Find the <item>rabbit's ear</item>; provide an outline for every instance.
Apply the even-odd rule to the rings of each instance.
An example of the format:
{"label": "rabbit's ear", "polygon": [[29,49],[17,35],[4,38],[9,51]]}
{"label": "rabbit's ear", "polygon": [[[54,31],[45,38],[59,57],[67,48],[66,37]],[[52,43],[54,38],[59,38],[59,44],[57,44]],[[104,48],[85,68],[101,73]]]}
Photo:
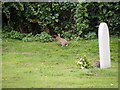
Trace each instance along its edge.
{"label": "rabbit's ear", "polygon": [[60,37],[60,34],[57,35]]}

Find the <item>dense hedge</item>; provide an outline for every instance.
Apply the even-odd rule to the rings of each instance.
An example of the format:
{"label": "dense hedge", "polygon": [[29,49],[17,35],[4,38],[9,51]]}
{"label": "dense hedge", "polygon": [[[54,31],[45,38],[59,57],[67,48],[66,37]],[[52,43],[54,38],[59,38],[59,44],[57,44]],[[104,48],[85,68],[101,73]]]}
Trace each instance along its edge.
{"label": "dense hedge", "polygon": [[98,30],[98,25],[102,22],[106,22],[108,25],[110,32],[110,34],[114,35],[118,35],[120,26],[120,19],[119,15],[120,15],[119,13],[120,9],[120,3],[116,2],[116,3],[111,2],[105,3],[107,2],[102,3],[92,2],[88,3],[79,3],[77,6],[76,14],[75,17],[76,17],[77,29],[81,34],[82,32],[82,36],[86,35],[87,33],[94,32],[97,34]]}
{"label": "dense hedge", "polygon": [[71,27],[75,24],[73,19],[76,5],[75,3],[46,3],[38,2],[40,3],[26,2],[28,3],[19,2],[15,3],[15,2],[13,3],[3,3],[3,27],[5,31],[7,29],[5,29],[6,27],[4,26],[9,26],[10,29],[8,30],[12,30],[11,29],[19,31],[23,33],[30,33],[32,32],[34,34],[40,33],[44,31],[52,35],[53,34],[60,32],[64,30],[65,31],[67,31],[73,28]]}
{"label": "dense hedge", "polygon": [[101,22],[106,22],[108,25],[110,30],[110,34],[113,35],[118,35],[119,31],[120,21],[119,13],[120,9],[120,3],[118,2],[103,2],[105,3],[97,2],[91,2],[75,3],[71,3],[65,2],[67,3],[51,2],[9,2],[6,2],[2,3],[3,10],[2,14],[3,18],[3,31],[6,32],[10,32],[13,30],[17,31],[21,33],[31,33],[34,35],[39,34],[42,32],[46,32],[50,35],[54,36],[57,33],[61,33],[61,36],[69,40],[76,39],[86,38],[84,39],[92,38],[90,39],[95,38],[98,30],[98,26],[100,23]]}

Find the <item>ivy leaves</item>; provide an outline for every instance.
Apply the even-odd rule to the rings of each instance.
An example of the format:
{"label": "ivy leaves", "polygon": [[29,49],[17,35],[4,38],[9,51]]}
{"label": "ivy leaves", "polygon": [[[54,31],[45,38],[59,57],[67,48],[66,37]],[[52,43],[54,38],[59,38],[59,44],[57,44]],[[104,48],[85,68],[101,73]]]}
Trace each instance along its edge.
{"label": "ivy leaves", "polygon": [[75,30],[75,33],[72,33],[81,37],[85,37],[86,34],[90,32],[94,32],[97,33],[97,28],[100,22],[104,22],[108,23],[108,24],[110,31],[111,29],[110,34],[116,34],[116,36],[119,32],[119,28],[120,22],[119,24],[120,19],[119,16],[120,6],[119,2],[113,2],[115,3],[109,2],[89,2],[75,3],[65,2],[67,3],[61,2],[18,2],[4,2],[6,3],[2,3],[3,8],[3,27],[6,26],[8,26],[17,31],[24,32],[26,32],[39,33],[43,31],[47,31],[51,33],[49,34],[62,33],[62,31],[67,32],[72,30],[74,32]]}

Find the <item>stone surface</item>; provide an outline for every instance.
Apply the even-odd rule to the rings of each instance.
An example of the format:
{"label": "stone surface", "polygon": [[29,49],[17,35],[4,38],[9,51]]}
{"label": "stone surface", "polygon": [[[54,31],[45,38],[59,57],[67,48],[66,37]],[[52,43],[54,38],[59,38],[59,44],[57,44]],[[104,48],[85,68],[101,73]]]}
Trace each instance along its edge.
{"label": "stone surface", "polygon": [[98,37],[99,41],[98,39],[99,43],[99,48],[100,62],[100,68],[107,68],[111,67],[110,53],[110,49],[109,40],[109,32],[108,27],[106,23],[100,23],[98,33]]}

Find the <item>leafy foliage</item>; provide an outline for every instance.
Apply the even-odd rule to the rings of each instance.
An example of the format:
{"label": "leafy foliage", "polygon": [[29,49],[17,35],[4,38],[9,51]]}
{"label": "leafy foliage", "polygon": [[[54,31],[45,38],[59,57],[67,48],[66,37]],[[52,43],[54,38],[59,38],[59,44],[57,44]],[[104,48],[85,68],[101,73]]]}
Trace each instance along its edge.
{"label": "leafy foliage", "polygon": [[5,38],[9,38],[23,40],[21,39],[27,35],[25,34],[23,34],[19,32],[13,30],[10,32],[4,32],[3,30],[2,37]]}
{"label": "leafy foliage", "polygon": [[26,33],[31,33],[36,34],[40,33],[44,31],[51,34],[52,35],[58,32],[62,32],[60,31],[63,30],[65,31],[73,28],[74,26],[73,15],[74,17],[75,8],[73,8],[77,5],[74,3],[56,3],[58,2],[52,3],[53,2],[49,3],[45,2],[43,3],[41,2],[37,3],[29,2],[25,3],[21,2],[17,3],[13,2],[14,3],[3,3],[3,22],[3,26],[9,26],[14,30],[21,31],[19,32]]}
{"label": "leafy foliage", "polygon": [[88,34],[83,36],[85,36],[85,39],[95,39],[96,37],[96,33],[94,32],[91,32],[87,33]]}
{"label": "leafy foliage", "polygon": [[41,34],[36,34],[34,37],[32,34],[28,34],[24,39],[23,37],[23,41],[34,41],[47,42],[54,40],[53,39],[50,35],[45,32],[41,32]]}
{"label": "leafy foliage", "polygon": [[49,42],[53,40],[53,39],[50,35],[45,32],[41,32],[41,34],[37,34],[34,36],[33,37],[32,33],[28,34],[27,36],[22,39],[22,40],[26,42],[33,41],[47,42]]}
{"label": "leafy foliage", "polygon": [[[119,33],[120,18],[119,15],[120,7],[120,3],[118,2],[86,2],[78,3],[60,2],[38,2],[40,3],[32,2],[3,2],[2,4],[3,8],[2,12],[3,20],[3,31],[8,32],[12,31],[13,30],[17,31],[21,33],[31,33],[34,35],[42,33],[40,32],[45,32],[52,36],[58,33],[62,33],[61,34],[65,39],[70,40],[78,40],[82,38],[89,39],[91,39],[95,37],[95,33],[97,35],[98,30],[98,26],[101,22],[105,22],[108,24],[111,36],[112,35],[118,35]],[[17,38],[15,35],[13,38]]]}
{"label": "leafy foliage", "polygon": [[119,13],[118,13],[120,9],[120,5],[119,2],[114,2],[116,3],[111,2],[105,3],[107,2],[101,3],[103,2],[91,2],[89,3],[81,3],[77,4],[77,8],[75,17],[76,19],[77,27],[77,31],[81,33],[79,34],[84,37],[84,35],[85,35],[90,32],[95,32],[97,35],[98,29],[98,27],[99,23],[104,22],[106,22],[108,25],[110,30],[110,34],[118,35],[119,31],[120,20]]}
{"label": "leafy foliage", "polygon": [[53,40],[53,39],[49,34],[45,32],[41,32],[41,34],[38,34],[34,35],[31,33],[28,34],[22,33],[12,30],[11,32],[3,32],[2,37],[5,38],[17,39],[22,40],[26,42],[36,41],[45,42],[49,42]]}
{"label": "leafy foliage", "polygon": [[79,37],[77,33],[76,35],[74,32],[74,35],[72,30],[70,31],[65,31],[67,32],[62,31],[62,35],[61,36],[67,40],[80,40],[83,39]]}
{"label": "leafy foliage", "polygon": [[26,35],[27,36],[22,39],[22,40],[26,42],[29,42],[34,40],[34,35],[33,37],[32,33],[30,33]]}
{"label": "leafy foliage", "polygon": [[35,40],[38,40],[42,42],[48,42],[53,40],[53,39],[49,34],[45,32],[41,32],[41,34],[36,34],[35,36]]}

